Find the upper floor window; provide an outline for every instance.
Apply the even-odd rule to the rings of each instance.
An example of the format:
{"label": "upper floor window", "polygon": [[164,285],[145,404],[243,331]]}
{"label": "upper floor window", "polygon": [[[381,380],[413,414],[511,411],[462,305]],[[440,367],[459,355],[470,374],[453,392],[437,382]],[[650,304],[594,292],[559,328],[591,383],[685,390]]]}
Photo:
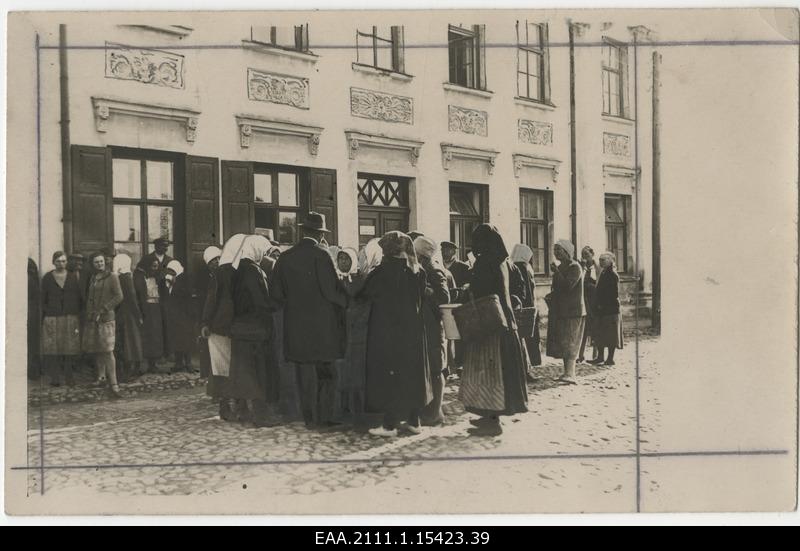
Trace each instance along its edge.
{"label": "upper floor window", "polygon": [[449,79],[450,83],[470,88],[485,90],[486,85],[485,34],[485,25],[474,25],[468,28],[450,25],[448,31],[449,71]]}
{"label": "upper floor window", "polygon": [[602,50],[602,58],[603,114],[620,117],[627,117],[629,112],[627,87],[628,75],[628,56],[627,47],[623,44],[605,39]]}
{"label": "upper floor window", "polygon": [[550,97],[548,39],[548,28],[546,24],[540,24],[518,21],[516,26],[518,47],[517,54],[517,93],[518,97],[529,99],[544,103],[549,103]]}
{"label": "upper floor window", "polygon": [[251,41],[268,45],[288,50],[292,50],[300,52],[309,52],[308,28],[308,24],[304,24],[291,27],[265,26],[251,26]]}
{"label": "upper floor window", "polygon": [[359,29],[356,36],[357,48],[357,63],[399,73],[405,73],[404,58],[404,31],[402,26],[381,27],[377,26]]}

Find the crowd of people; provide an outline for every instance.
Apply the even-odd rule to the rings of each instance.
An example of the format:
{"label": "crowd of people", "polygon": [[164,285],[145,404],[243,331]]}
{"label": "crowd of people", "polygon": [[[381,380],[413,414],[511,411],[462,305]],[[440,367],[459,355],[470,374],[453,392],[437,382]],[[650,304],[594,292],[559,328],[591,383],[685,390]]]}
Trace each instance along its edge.
{"label": "crowd of people", "polygon": [[[107,385],[112,396],[120,397],[119,382],[156,370],[159,360],[172,355],[175,370],[192,370],[192,358],[199,356],[200,373],[207,378],[207,394],[218,401],[221,420],[271,427],[296,417],[318,431],[341,430],[344,426],[383,437],[420,433],[422,427],[444,423],[443,396],[449,375],[460,379],[459,396],[467,411],[476,415],[468,432],[479,437],[502,434],[500,418],[528,411],[527,381],[542,359],[538,312],[528,323],[521,320],[536,308],[533,250],[517,243],[510,254],[497,228],[487,223],[476,227],[471,237],[470,263],[457,259],[457,246],[451,242],[438,243],[421,233],[392,231],[358,249],[327,246],[325,216],[312,212],[301,226],[303,238],[287,251],[264,235],[234,234],[221,248],[207,247],[203,257],[207,270],[200,308],[182,264],[168,255],[169,241],[164,238],[154,241],[155,250],[132,267],[131,258],[122,252],[110,258],[97,251],[86,258],[57,251],[52,257],[54,267],[40,283],[40,350],[52,385],[74,384],[73,370],[78,362],[90,360],[95,366],[97,383]],[[552,290],[545,298],[548,308],[546,354],[564,361],[563,384],[575,383],[575,364],[582,361],[589,341],[595,352],[590,363],[614,365],[614,351],[623,346],[618,283],[614,254],[603,253],[596,262],[593,249],[585,247],[576,261],[574,244],[562,239],[553,247]],[[447,339],[442,305],[487,302],[496,308],[497,330],[458,340]]]}

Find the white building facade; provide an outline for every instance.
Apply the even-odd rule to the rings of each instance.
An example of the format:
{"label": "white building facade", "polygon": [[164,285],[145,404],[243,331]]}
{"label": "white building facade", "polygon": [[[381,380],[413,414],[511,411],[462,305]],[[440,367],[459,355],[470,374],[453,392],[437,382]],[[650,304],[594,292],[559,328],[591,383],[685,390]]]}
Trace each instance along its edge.
{"label": "white building facade", "polygon": [[[152,249],[152,240],[166,234],[173,242],[173,255],[198,271],[203,249],[236,233],[269,230],[287,247],[298,240],[298,226],[310,210],[325,213],[336,245],[357,247],[389,230],[418,230],[437,240],[454,240],[465,256],[472,228],[485,220],[497,226],[509,246],[522,241],[534,249],[539,298],[548,292],[552,243],[561,238],[617,253],[626,305],[643,304],[652,282],[652,77],[654,53],[651,32],[633,21],[577,20],[547,12],[429,12],[292,13],[260,14],[166,14],[163,21],[142,23],[131,15],[65,15],[66,49],[59,50],[59,28],[39,29],[39,209],[31,213],[41,221],[29,253],[46,270],[52,252],[63,248],[86,253],[96,249],[126,251],[136,259]],[[60,131],[68,124],[68,143]]]}

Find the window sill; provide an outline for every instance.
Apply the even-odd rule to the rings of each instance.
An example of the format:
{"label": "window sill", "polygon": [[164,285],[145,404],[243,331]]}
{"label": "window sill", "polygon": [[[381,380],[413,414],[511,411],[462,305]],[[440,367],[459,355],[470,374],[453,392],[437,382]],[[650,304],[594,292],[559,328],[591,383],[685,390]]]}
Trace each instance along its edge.
{"label": "window sill", "polygon": [[311,63],[316,63],[320,57],[310,52],[302,52],[286,49],[248,40],[243,40],[242,43],[243,48],[260,53],[282,56]]}
{"label": "window sill", "polygon": [[518,96],[514,98],[515,103],[522,106],[535,109],[546,111],[553,111],[557,108],[554,104],[541,102],[534,100]]}
{"label": "window sill", "polygon": [[386,76],[398,81],[407,82],[411,81],[414,77],[411,75],[387,69],[377,68],[373,66],[357,63],[352,63],[352,68],[354,71],[376,76]]}
{"label": "window sill", "polygon": [[606,114],[602,114],[602,118],[604,121],[627,126],[632,126],[635,124],[635,120],[624,117],[617,116]]}
{"label": "window sill", "polygon": [[447,91],[455,92],[490,99],[494,96],[494,92],[486,90],[482,90],[470,88],[455,84],[445,82],[442,87]]}

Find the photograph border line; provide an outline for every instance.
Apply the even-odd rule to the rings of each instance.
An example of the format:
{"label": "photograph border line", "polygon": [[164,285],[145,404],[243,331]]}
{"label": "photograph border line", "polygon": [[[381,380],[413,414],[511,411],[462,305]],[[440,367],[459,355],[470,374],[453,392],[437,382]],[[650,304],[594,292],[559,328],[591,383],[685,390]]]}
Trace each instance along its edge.
{"label": "photograph border line", "polygon": [[[637,330],[634,336],[635,348],[636,453],[487,456],[426,458],[403,457],[399,458],[320,460],[278,460],[272,461],[145,464],[93,465],[45,465],[44,412],[43,404],[39,403],[40,461],[39,466],[11,467],[11,471],[36,470],[40,472],[40,495],[45,495],[45,471],[52,470],[197,467],[202,466],[257,466],[303,464],[336,464],[369,463],[397,461],[410,462],[547,460],[560,459],[636,459],[636,511],[641,514],[641,458],[777,456],[788,455],[790,450],[641,452],[641,425],[639,335],[639,310],[635,314],[635,325]],[[779,46],[797,46],[800,51],[800,40],[727,40],[723,41],[646,41],[647,48],[672,47]],[[41,50],[59,50],[59,45],[41,45],[39,32],[35,34],[37,103],[36,111],[37,161],[37,188],[41,197],[41,81],[40,56]],[[126,48],[186,50],[216,49],[245,50],[246,46],[242,44],[228,45],[182,45],[154,46],[126,45]],[[638,77],[636,78],[634,97],[636,116],[634,124],[635,141],[634,152],[637,168],[639,163]],[[797,347],[797,370],[796,415],[800,410],[800,347]],[[795,452],[796,466],[800,466],[800,423],[795,422],[796,442]],[[104,45],[67,45],[66,50],[102,50],[108,47]],[[637,214],[635,228],[637,243],[634,262],[639,266],[639,205],[637,201]],[[430,44],[406,44],[406,48],[448,48],[448,43]],[[312,47],[319,50],[344,49],[357,49],[352,45],[318,45]],[[517,44],[503,43],[486,43],[487,48],[516,48]],[[571,44],[574,48],[603,47],[602,42]],[[797,328],[800,332],[800,279],[799,277],[796,299],[798,306]],[[634,71],[638,73],[638,42],[634,36]],[[797,266],[800,273],[800,225],[798,225],[798,247],[796,256]],[[37,206],[39,226],[37,231],[41,232],[42,211],[40,202]],[[553,48],[571,47],[569,42],[549,44]],[[800,153],[798,159],[798,173],[800,177]],[[39,254],[41,258],[41,239],[39,239]],[[798,495],[796,490],[795,509],[797,508]],[[797,471],[796,467],[795,487],[797,482]],[[639,176],[637,172],[637,192]]]}

